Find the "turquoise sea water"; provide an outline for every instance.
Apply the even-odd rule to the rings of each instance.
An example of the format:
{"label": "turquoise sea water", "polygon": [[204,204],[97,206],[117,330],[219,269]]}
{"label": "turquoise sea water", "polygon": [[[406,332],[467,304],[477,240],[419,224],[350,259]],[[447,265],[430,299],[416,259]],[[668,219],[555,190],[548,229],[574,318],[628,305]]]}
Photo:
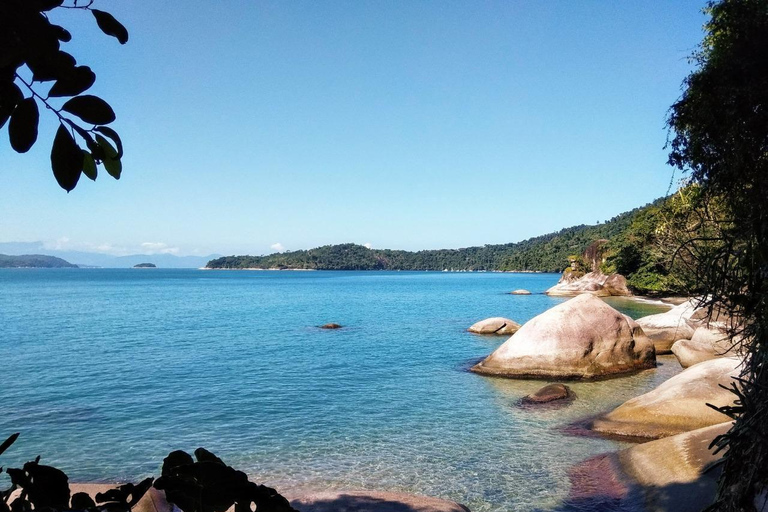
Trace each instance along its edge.
{"label": "turquoise sea water", "polygon": [[[681,370],[672,357],[660,358],[660,368],[620,379],[571,385],[579,397],[568,408],[536,410],[522,409],[515,402],[545,383],[488,378],[465,371],[506,339],[471,335],[465,328],[489,316],[507,316],[522,323],[563,300],[539,294],[559,279],[551,274],[384,272],[302,272],[105,269],[0,269],[0,437],[20,430],[22,436],[0,462],[8,466],[42,454],[44,462],[63,468],[74,481],[113,481],[157,474],[163,457],[171,450],[204,446],[260,481],[285,491],[312,488],[401,490],[443,497],[466,503],[473,511],[548,510],[559,508],[568,494],[567,468],[590,456],[627,446],[615,441],[565,435],[561,429],[572,422],[609,409],[652,388]],[[658,311],[654,307],[618,302],[633,317]],[[314,327],[331,321],[346,326],[329,332]],[[505,293],[520,287],[535,293],[516,297]]]}

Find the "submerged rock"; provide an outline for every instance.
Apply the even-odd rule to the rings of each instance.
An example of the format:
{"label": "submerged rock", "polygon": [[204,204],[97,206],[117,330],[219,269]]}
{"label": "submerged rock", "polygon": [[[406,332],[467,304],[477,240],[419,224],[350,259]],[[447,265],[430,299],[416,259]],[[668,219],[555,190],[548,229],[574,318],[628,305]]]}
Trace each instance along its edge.
{"label": "submerged rock", "polygon": [[339,492],[325,491],[295,497],[289,504],[300,512],[459,512],[469,512],[468,508],[455,502],[436,498],[402,493],[373,491],[343,491]]}
{"label": "submerged rock", "polygon": [[319,328],[324,329],[339,329],[343,327],[342,325],[335,323],[329,323],[319,326]]}
{"label": "submerged rock", "polygon": [[532,378],[597,378],[624,373],[655,366],[655,355],[653,345],[636,324],[598,298],[590,295],[581,295],[554,307],[532,319],[521,327],[516,334],[485,359],[471,369],[478,373],[509,377]]}
{"label": "submerged rock", "polygon": [[647,316],[637,319],[637,323],[641,326],[646,334],[654,343],[657,354],[667,354],[671,353],[672,344],[681,339],[689,339],[693,336],[694,328],[690,326],[688,322],[696,311],[696,299],[691,299],[662,313]]}
{"label": "submerged rock", "polygon": [[735,356],[736,352],[726,334],[718,329],[712,329],[704,327],[699,327],[694,332],[690,340],[680,340],[674,343],[671,348],[672,353],[676,356],[681,365],[686,368],[701,362],[721,357]]}
{"label": "submerged rock", "polygon": [[713,467],[722,456],[722,452],[714,456],[709,446],[713,439],[729,430],[731,423],[726,422],[669,437],[633,446],[615,453],[594,457],[572,468],[570,472],[571,488],[569,500],[583,510],[646,510],[658,512],[700,512],[713,502],[721,469]]}
{"label": "submerged rock", "polygon": [[520,289],[509,292],[509,294],[514,295],[531,295],[531,292],[527,290],[523,289]]}
{"label": "submerged rock", "polygon": [[468,331],[474,333],[481,334],[512,335],[522,326],[515,321],[502,317],[493,317],[481,321],[474,324],[468,328]]}
{"label": "submerged rock", "polygon": [[520,401],[524,404],[542,404],[575,397],[573,393],[569,387],[560,383],[553,383],[545,386],[534,393],[526,396]]}
{"label": "submerged rock", "polygon": [[661,438],[721,423],[728,420],[727,416],[711,408],[707,403],[719,407],[732,404],[736,395],[720,386],[729,386],[738,375],[741,361],[735,358],[722,358],[703,362],[690,367],[649,392],[629,400],[617,408],[593,421],[592,427],[595,431],[613,435],[648,438]]}

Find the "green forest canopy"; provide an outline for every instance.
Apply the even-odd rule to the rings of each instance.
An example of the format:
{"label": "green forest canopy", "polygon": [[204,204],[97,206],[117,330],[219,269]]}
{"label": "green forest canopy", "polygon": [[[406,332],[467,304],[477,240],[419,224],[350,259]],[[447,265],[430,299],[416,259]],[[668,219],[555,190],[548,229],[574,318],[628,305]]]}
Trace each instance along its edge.
{"label": "green forest canopy", "polygon": [[277,269],[354,270],[509,271],[561,272],[568,264],[569,257],[581,255],[588,245],[599,239],[608,239],[608,260],[605,270],[626,274],[636,291],[643,293],[665,293],[677,291],[680,281],[670,278],[668,262],[658,255],[656,234],[659,225],[667,220],[667,210],[675,195],[621,214],[602,224],[575,226],[515,243],[492,245],[454,249],[411,251],[380,249],[371,249],[355,244],[328,245],[308,250],[300,250],[261,256],[228,256],[211,260],[206,267],[212,269],[239,269],[254,268]]}

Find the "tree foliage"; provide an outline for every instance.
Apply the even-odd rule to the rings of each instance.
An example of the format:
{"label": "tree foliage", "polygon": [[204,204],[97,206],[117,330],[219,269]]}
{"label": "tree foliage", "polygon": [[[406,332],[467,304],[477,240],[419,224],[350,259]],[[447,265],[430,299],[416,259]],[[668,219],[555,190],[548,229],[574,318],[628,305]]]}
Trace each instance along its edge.
{"label": "tree foliage", "polygon": [[706,26],[706,36],[694,58],[697,69],[685,80],[683,96],[671,108],[668,123],[674,134],[671,144],[670,163],[687,172],[702,189],[697,208],[702,226],[700,233],[687,239],[680,249],[696,262],[696,285],[706,292],[704,302],[711,314],[728,317],[731,340],[747,354],[740,379],[732,386],[737,398],[736,405],[721,410],[736,420],[728,433],[716,439],[714,445],[725,451],[717,499],[712,510],[754,510],[754,497],[768,490],[768,210],[768,20],[768,0],[722,0],[708,4],[710,19]]}
{"label": "tree foliage", "polygon": [[62,45],[72,40],[72,34],[63,27],[52,23],[49,18],[51,11],[58,9],[75,9],[90,12],[101,31],[124,44],[128,41],[127,29],[109,13],[92,8],[93,0],[79,6],[77,0],[71,5],[66,5],[63,0],[1,0],[0,5],[0,129],[7,123],[11,148],[20,153],[28,152],[37,140],[41,105],[55,116],[59,124],[51,149],[51,168],[58,184],[68,192],[75,188],[82,174],[93,180],[97,179],[98,167],[102,166],[114,179],[119,179],[122,171],[123,147],[118,133],[107,125],[115,121],[115,113],[109,104],[98,96],[83,94],[94,84],[96,76],[90,67],[78,64],[74,57],[61,49]]}
{"label": "tree foliage", "polygon": [[560,272],[569,262],[569,255],[580,254],[595,240],[616,237],[629,227],[634,217],[642,212],[647,206],[618,215],[606,223],[591,226],[579,225],[516,243],[489,245],[457,249],[424,250],[416,252],[384,249],[371,249],[355,244],[330,245],[308,250],[293,251],[263,256],[228,256],[209,261],[207,268],[283,268],[333,270],[466,270],[475,271],[482,270]]}

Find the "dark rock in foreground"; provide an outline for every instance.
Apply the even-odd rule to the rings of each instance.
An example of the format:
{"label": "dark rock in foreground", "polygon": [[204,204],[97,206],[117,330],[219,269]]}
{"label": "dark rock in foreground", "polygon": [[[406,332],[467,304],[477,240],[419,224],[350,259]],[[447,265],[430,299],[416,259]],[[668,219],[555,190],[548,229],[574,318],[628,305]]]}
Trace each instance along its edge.
{"label": "dark rock in foreground", "polygon": [[329,323],[319,326],[319,328],[324,329],[339,329],[343,327],[342,325],[335,323]]}

